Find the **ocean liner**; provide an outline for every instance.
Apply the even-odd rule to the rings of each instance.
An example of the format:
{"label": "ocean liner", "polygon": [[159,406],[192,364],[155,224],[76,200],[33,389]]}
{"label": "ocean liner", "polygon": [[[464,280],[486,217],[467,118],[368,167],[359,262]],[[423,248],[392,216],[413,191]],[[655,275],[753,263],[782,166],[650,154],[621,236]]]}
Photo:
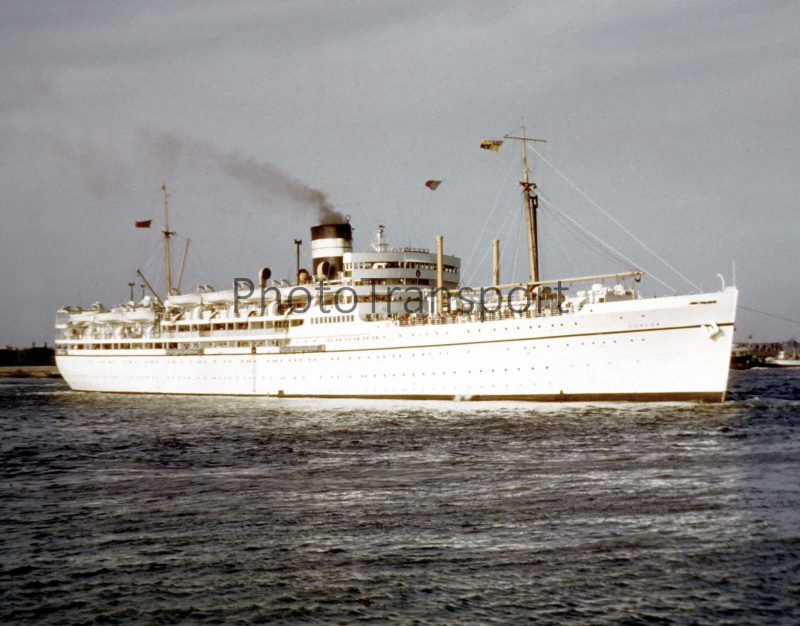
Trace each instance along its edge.
{"label": "ocean liner", "polygon": [[[444,254],[443,237],[436,237],[436,250],[389,246],[381,225],[371,251],[353,252],[352,227],[347,221],[311,227],[311,269],[300,269],[299,250],[295,281],[272,280],[269,268],[260,269],[257,280],[235,278],[232,290],[215,290],[207,285],[185,294],[173,288],[167,196],[164,188],[164,225],[166,292],[162,297],[148,284],[149,294],[110,309],[98,304],[89,308],[63,307],[56,316],[56,362],[66,382],[74,390],[105,392],[313,397],[574,401],[599,400],[627,401],[676,400],[723,401],[726,393],[737,298],[734,286],[715,292],[644,298],[636,290],[642,271],[545,280],[539,276],[536,184],[531,181],[526,148],[525,128],[519,136],[505,136],[522,144],[522,191],[528,246],[529,280],[516,284],[500,284],[499,243],[494,241],[493,284],[485,287],[461,286],[459,257]],[[481,146],[496,149],[501,141],[489,142]]]}

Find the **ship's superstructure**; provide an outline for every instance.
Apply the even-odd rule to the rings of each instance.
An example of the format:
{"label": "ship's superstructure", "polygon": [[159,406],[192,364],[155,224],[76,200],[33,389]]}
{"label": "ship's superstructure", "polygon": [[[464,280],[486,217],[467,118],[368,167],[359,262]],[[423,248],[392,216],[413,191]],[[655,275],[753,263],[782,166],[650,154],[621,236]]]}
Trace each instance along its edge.
{"label": "ship's superstructure", "polygon": [[154,292],[110,310],[99,304],[87,309],[65,307],[57,313],[56,360],[62,374],[72,389],[108,392],[332,397],[476,399],[605,400],[697,399],[717,402],[725,397],[737,296],[735,287],[712,293],[642,299],[635,290],[641,271],[547,281],[539,279],[535,183],[531,183],[524,151],[523,195],[529,236],[530,280],[525,283],[472,288],[460,285],[460,258],[445,254],[441,236],[435,249],[389,247],[383,226],[379,227],[371,252],[354,252],[350,223],[319,224],[311,229],[311,268],[298,270],[294,281],[274,281],[265,267],[255,280],[237,278],[231,290],[215,290],[206,284],[193,293],[181,294],[171,287],[169,262],[166,269],[169,292],[164,298]]}

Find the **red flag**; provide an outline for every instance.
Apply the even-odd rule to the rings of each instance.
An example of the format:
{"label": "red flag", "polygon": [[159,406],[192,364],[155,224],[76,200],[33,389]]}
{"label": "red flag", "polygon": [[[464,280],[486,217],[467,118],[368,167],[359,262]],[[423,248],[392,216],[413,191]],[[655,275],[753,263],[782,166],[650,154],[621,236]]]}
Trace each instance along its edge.
{"label": "red flag", "polygon": [[425,182],[425,186],[432,190],[436,190],[441,183],[443,181],[439,180],[429,180]]}
{"label": "red flag", "polygon": [[138,228],[150,228],[152,221],[153,220],[144,220],[142,221],[135,221],[135,227]]}

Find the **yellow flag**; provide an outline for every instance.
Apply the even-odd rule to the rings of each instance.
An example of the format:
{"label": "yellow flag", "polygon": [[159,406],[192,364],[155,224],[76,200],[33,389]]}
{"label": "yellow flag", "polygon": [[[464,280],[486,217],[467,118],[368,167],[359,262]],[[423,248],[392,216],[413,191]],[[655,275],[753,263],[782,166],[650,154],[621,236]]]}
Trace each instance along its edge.
{"label": "yellow flag", "polygon": [[498,153],[504,141],[500,140],[485,140],[481,142],[480,147],[484,149],[490,150]]}

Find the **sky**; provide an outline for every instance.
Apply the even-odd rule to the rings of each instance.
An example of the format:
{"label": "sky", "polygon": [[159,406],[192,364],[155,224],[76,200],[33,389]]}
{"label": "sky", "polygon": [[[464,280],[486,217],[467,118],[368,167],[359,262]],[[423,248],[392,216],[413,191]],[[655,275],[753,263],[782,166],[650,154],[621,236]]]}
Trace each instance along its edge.
{"label": "sky", "polygon": [[[127,300],[137,266],[159,290],[165,285],[158,227],[162,209],[161,184],[168,186],[176,266],[187,238],[191,240],[182,287],[186,291],[201,283],[229,289],[235,276],[254,277],[262,265],[287,278],[294,272],[294,239],[301,239],[306,260],[310,227],[318,221],[320,201],[351,217],[357,249],[367,248],[381,223],[391,244],[434,248],[436,234],[444,235],[446,253],[461,256],[463,282],[476,285],[490,282],[491,239],[501,239],[503,281],[526,279],[519,146],[508,140],[498,154],[479,149],[480,141],[518,132],[523,119],[529,135],[548,140],[531,146],[531,166],[541,194],[541,262],[543,279],[642,268],[649,274],[640,286],[646,296],[716,289],[735,280],[741,294],[736,339],[781,340],[800,335],[798,256],[800,239],[800,3],[783,1],[529,1],[395,2],[350,0],[113,2],[0,1],[0,346],[52,342],[54,313],[62,305],[116,304]],[[134,220],[154,219],[151,230],[134,229]],[[423,186],[428,178],[444,181],[435,192]]]}

